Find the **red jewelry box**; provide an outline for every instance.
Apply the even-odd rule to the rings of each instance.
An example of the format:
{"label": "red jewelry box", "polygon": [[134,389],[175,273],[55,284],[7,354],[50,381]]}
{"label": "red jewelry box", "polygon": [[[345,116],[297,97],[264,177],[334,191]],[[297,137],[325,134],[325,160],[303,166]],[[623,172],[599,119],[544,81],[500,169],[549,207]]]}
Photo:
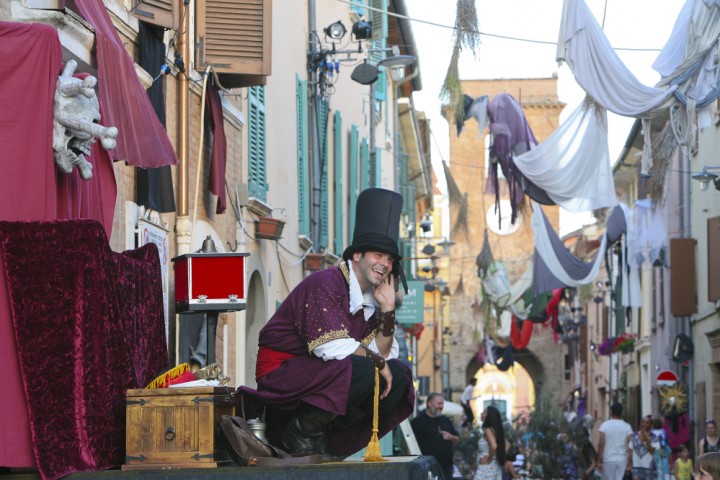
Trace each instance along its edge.
{"label": "red jewelry box", "polygon": [[246,302],[244,286],[245,260],[249,253],[192,253],[179,256],[172,259],[174,263],[176,312],[197,311],[236,311],[246,309]]}

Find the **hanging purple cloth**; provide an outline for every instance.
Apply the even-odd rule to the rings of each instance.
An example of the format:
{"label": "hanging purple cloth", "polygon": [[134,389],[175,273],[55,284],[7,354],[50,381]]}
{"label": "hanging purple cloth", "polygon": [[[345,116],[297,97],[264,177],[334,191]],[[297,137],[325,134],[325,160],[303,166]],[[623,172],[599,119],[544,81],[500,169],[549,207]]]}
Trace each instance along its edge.
{"label": "hanging purple cloth", "polygon": [[499,208],[500,183],[497,169],[499,165],[507,182],[512,208],[511,222],[515,222],[517,215],[517,205],[522,201],[523,193],[519,172],[512,161],[513,156],[527,152],[539,143],[535,137],[520,105],[511,95],[503,93],[496,95],[488,105],[487,109],[490,122],[489,130],[493,136],[493,142],[490,148],[490,160],[489,177],[486,186],[486,193],[494,193],[496,197],[496,208]]}

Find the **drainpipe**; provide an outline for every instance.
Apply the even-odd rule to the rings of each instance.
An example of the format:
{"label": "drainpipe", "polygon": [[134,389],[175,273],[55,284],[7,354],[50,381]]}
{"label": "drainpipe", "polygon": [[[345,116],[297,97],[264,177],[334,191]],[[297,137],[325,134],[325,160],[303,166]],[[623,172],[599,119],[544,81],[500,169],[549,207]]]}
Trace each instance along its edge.
{"label": "drainpipe", "polygon": [[[191,245],[191,222],[189,217],[188,198],[189,159],[188,148],[188,137],[189,89],[188,80],[185,75],[179,74],[177,78],[178,98],[178,122],[177,143],[178,165],[177,169],[178,185],[178,209],[176,221],[177,256],[190,253]],[[183,20],[178,37],[178,45],[180,54],[189,67],[190,51],[189,37],[190,27],[190,4],[189,0],[184,0],[181,7],[186,10],[182,16]]]}

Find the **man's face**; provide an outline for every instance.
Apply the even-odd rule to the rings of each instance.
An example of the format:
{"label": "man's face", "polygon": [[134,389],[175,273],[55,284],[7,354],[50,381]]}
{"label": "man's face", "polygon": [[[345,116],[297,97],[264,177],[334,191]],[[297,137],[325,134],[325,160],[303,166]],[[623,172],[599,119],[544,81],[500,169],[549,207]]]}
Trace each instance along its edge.
{"label": "man's face", "polygon": [[427,412],[429,416],[433,417],[437,417],[441,415],[444,405],[444,398],[441,396],[437,396],[430,400],[427,404]]}
{"label": "man's face", "polygon": [[391,256],[385,253],[370,251],[360,253],[353,254],[353,261],[356,276],[363,291],[376,287],[384,281],[387,281],[387,277],[391,273],[393,265],[393,260]]}

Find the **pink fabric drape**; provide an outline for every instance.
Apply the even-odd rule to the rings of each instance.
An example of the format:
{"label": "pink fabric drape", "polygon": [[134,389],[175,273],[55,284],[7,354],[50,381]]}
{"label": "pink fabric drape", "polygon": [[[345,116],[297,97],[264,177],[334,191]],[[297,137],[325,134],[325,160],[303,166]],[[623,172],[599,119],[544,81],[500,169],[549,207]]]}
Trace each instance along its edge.
{"label": "pink fabric drape", "polygon": [[[57,31],[49,25],[0,22],[0,76],[3,80],[3,87],[0,91],[0,160],[2,171],[0,175],[0,221],[28,221],[79,218],[90,218],[101,222],[107,236],[111,234],[116,195],[116,186],[113,168],[108,155],[98,144],[94,145],[88,161],[93,165],[93,179],[83,182],[76,171],[69,175],[59,172],[55,165],[52,146],[53,100],[57,78],[62,70],[62,52]],[[0,404],[0,466],[15,467],[30,467],[35,465],[25,391],[20,373],[16,345],[16,332],[12,325],[7,289],[5,264],[0,261],[0,362],[3,366],[3,384]],[[25,247],[32,250],[37,246],[31,243]]]}
{"label": "pink fabric drape", "polygon": [[227,203],[226,198],[225,185],[226,163],[227,150],[223,119],[222,102],[219,93],[219,89],[213,82],[209,82],[206,100],[207,108],[210,115],[209,121],[212,132],[213,145],[212,146],[212,154],[209,173],[208,190],[215,194],[218,198],[216,213],[221,214],[225,212]]}
{"label": "pink fabric drape", "polygon": [[[2,172],[0,179],[0,220],[38,220],[54,218],[56,214],[55,169],[52,151],[52,125],[53,99],[56,81],[62,69],[62,53],[56,29],[49,26],[0,22],[0,78],[4,79],[0,92],[0,157]],[[0,397],[0,453],[0,466],[34,466],[26,404],[20,376],[6,287],[4,266],[0,261],[0,364],[4,366],[3,393]]]}
{"label": "pink fabric drape", "polygon": [[177,164],[177,156],[163,127],[153,109],[149,99],[134,69],[134,62],[127,52],[110,18],[106,8],[101,1],[83,1],[75,3],[81,14],[96,30],[96,48],[98,68],[98,95],[106,116],[106,124],[118,127],[117,147],[111,152],[113,160],[124,160],[127,164],[143,168],[152,168]]}

